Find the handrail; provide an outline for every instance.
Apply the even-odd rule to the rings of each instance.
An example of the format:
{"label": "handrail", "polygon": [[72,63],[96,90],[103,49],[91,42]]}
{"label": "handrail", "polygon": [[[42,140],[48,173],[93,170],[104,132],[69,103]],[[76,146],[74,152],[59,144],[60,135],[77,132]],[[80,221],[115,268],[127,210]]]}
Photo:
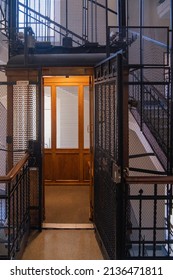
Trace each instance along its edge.
{"label": "handrail", "polygon": [[[150,84],[150,82],[143,74],[143,80],[149,83],[147,84],[158,97],[165,103],[167,102],[167,100],[164,95],[162,95],[156,87],[152,84]],[[133,73],[132,75],[136,78],[139,83],[140,83],[140,79],[138,78],[137,74]],[[144,88],[147,89],[147,87],[144,83]],[[152,97],[154,98],[153,94],[151,92]]]}
{"label": "handrail", "polygon": [[173,176],[130,176],[126,174],[125,177],[125,182],[128,184],[144,184],[142,183],[151,184],[173,184]]}
{"label": "handrail", "polygon": [[10,170],[6,176],[0,176],[0,183],[7,183],[11,182],[20,171],[21,169],[27,161],[28,160],[30,155],[28,154],[30,153],[26,153],[18,163]]}

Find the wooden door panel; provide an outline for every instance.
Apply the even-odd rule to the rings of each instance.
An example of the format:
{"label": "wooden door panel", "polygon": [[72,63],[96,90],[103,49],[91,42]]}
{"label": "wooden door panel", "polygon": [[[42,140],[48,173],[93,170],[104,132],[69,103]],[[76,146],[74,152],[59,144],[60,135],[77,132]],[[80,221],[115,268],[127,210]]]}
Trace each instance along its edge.
{"label": "wooden door panel", "polygon": [[53,177],[53,158],[52,153],[45,153],[44,156],[44,178],[45,180],[49,180],[51,181]]}
{"label": "wooden door panel", "polygon": [[60,154],[56,154],[55,161],[55,179],[56,181],[67,180],[79,180],[79,155],[78,153],[74,154],[66,153],[62,153]]}
{"label": "wooden door panel", "polygon": [[89,181],[90,179],[90,164],[89,166],[90,160],[90,154],[88,153],[89,154],[84,154],[83,157],[83,177],[84,181]]}

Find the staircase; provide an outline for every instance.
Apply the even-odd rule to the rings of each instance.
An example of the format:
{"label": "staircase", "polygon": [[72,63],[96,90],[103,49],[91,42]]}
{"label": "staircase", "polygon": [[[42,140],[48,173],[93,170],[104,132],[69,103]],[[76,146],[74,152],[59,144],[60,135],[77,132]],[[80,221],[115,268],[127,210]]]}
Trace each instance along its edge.
{"label": "staircase", "polygon": [[[30,48],[30,54],[46,54],[69,53],[107,53],[107,56],[122,49],[126,49],[127,45],[132,44],[135,39],[131,34],[126,41],[121,35],[121,30],[118,28],[108,26],[108,14],[112,22],[117,23],[117,12],[109,7],[109,2],[106,6],[105,0],[93,1],[95,0],[82,0],[78,1],[72,0],[60,1],[48,0],[42,0],[27,1],[29,0],[10,1],[10,8],[7,4],[8,0],[4,0],[1,5],[0,13],[2,14],[3,22],[3,29],[10,43],[10,57],[20,54],[24,54],[26,49]],[[7,26],[8,22],[8,7],[12,14],[10,26]],[[117,35],[116,38],[111,36],[112,33]],[[16,17],[14,9],[16,9],[17,17]]]}

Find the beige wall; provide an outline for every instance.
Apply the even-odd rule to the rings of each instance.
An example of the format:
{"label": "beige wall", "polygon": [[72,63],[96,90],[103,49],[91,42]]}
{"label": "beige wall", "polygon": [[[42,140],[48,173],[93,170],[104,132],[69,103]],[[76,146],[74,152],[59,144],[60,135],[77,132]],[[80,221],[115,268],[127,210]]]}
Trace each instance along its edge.
{"label": "beige wall", "polygon": [[[89,28],[89,36],[88,40],[92,42],[98,42],[101,44],[105,44],[106,36],[106,14],[104,9],[98,6],[95,10],[95,6],[93,3],[93,23],[94,27],[93,30],[93,34],[91,29],[92,15],[91,11],[92,5],[90,1],[89,6],[88,14],[89,16],[88,24]],[[80,35],[82,34],[82,1],[76,0],[70,0],[68,3],[68,28],[72,31]],[[66,10],[65,1],[61,1],[60,14],[60,23],[65,26],[66,24]],[[111,25],[116,26],[117,24],[117,16],[116,16],[110,12],[108,14],[109,19],[108,20],[108,24]],[[116,11],[117,4],[117,0],[108,0],[108,7]],[[105,6],[105,0],[97,0],[97,2]],[[95,16],[96,11],[97,13],[97,19]],[[97,33],[96,35],[95,29],[97,29]]]}
{"label": "beige wall", "polygon": [[[143,12],[144,20],[144,26],[168,26],[169,24],[169,16],[160,18],[158,14],[157,7],[157,1],[153,0],[143,0],[144,6]],[[140,0],[128,0],[127,3],[128,3],[129,17],[129,25],[139,25],[140,17],[139,19]]]}
{"label": "beige wall", "polygon": [[162,18],[159,17],[157,9],[157,1],[145,0],[144,3],[145,3],[144,8],[144,23],[145,25],[158,26],[168,26],[169,24],[169,17],[165,18],[162,17]]}

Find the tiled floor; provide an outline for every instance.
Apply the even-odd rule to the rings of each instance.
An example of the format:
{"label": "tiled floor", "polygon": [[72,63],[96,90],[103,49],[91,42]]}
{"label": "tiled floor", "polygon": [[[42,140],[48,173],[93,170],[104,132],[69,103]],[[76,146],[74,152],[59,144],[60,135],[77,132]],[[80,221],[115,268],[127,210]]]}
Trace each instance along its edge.
{"label": "tiled floor", "polygon": [[28,243],[23,255],[22,260],[102,260],[103,258],[95,236],[95,232],[92,224],[89,220],[89,186],[47,186],[45,190],[46,196],[46,210],[45,208],[46,217],[42,232],[40,233],[33,231],[30,236]]}
{"label": "tiled floor", "polygon": [[86,230],[76,229],[78,230],[63,230],[55,229],[50,230],[45,229],[40,233],[33,232],[30,238],[27,246],[23,255],[22,260],[103,260],[103,257],[101,253],[100,249],[96,240],[94,230],[90,229]]}

